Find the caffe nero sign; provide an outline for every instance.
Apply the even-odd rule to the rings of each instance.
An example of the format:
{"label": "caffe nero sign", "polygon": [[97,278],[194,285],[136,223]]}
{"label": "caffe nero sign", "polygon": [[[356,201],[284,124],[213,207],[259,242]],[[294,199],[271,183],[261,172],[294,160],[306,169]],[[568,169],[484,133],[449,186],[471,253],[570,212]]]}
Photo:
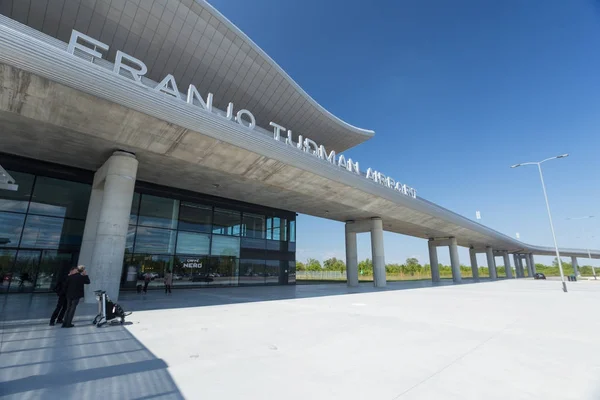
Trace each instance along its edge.
{"label": "caffe nero sign", "polygon": [[[121,51],[117,51],[114,62],[113,73],[123,76],[122,71],[131,79],[137,83],[152,90],[172,96],[204,111],[224,118],[251,130],[256,129],[256,121],[252,112],[246,109],[241,109],[234,113],[234,104],[230,101],[225,112],[213,107],[213,93],[207,93],[205,99],[193,84],[189,84],[186,97],[180,93],[175,79],[172,74],[167,74],[163,80],[154,86],[142,82],[142,78],[148,71],[147,66],[140,60]],[[327,151],[324,146],[319,144],[307,137],[299,135],[294,139],[292,131],[277,123],[270,121],[270,125],[273,129],[273,138],[293,148],[323,160],[333,165],[370,180],[410,197],[417,198],[415,189],[369,167],[365,174],[361,173],[358,162],[332,151]],[[103,55],[100,51],[107,52],[110,46],[73,29],[68,46],[67,52],[74,55],[83,53],[89,57],[102,59]]]}

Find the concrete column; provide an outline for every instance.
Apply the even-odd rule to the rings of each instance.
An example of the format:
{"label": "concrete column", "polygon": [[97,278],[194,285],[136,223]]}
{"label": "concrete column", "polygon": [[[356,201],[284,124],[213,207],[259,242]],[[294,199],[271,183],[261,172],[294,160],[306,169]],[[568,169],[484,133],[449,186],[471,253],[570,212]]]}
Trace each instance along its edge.
{"label": "concrete column", "polygon": [[488,246],[487,245],[486,250],[487,261],[490,279],[495,280],[497,279],[497,274],[495,262],[495,258],[494,256],[492,247]]}
{"label": "concrete column", "polygon": [[451,237],[450,242],[449,249],[453,281],[456,283],[460,283],[461,281],[460,263],[457,248],[457,241],[455,237]]}
{"label": "concrete column", "polygon": [[440,275],[438,259],[437,252],[437,247],[434,242],[434,239],[430,239],[428,242],[429,255],[430,259],[430,263],[432,282],[440,282]]}
{"label": "concrete column", "polygon": [[506,278],[511,279],[513,278],[512,267],[511,265],[509,256],[508,251],[504,251],[503,254],[504,263],[506,274]]}
{"label": "concrete column", "polygon": [[577,257],[571,257],[572,264],[574,271],[575,276],[579,277],[580,275],[579,269],[578,266],[578,262]]}
{"label": "concrete column", "polygon": [[88,210],[88,217],[84,231],[83,245],[78,263],[86,265],[91,282],[90,286],[86,284],[85,303],[96,303],[93,291],[101,289],[106,291],[110,298],[114,301],[118,299],[129,220],[138,166],[138,162],[134,155],[124,152],[116,151],[96,173],[94,179],[94,186]]}
{"label": "concrete column", "polygon": [[515,269],[516,277],[519,278],[523,278],[523,273],[522,269],[520,265],[520,261],[517,254],[513,254],[513,261],[515,265]]}
{"label": "concrete column", "polygon": [[471,248],[472,249],[469,249],[471,265],[473,277],[474,281],[478,282],[479,280],[479,273],[477,259],[475,249]]}
{"label": "concrete column", "polygon": [[533,253],[531,253],[530,252],[529,257],[531,261],[531,265],[532,273],[533,276],[536,272],[536,270],[535,263]]}
{"label": "concrete column", "polygon": [[531,263],[531,259],[528,254],[524,254],[523,257],[525,259],[526,267],[527,267],[528,277],[533,277],[533,272]]}
{"label": "concrete column", "polygon": [[383,224],[381,218],[372,218],[371,240],[372,254],[374,278],[374,287],[386,287],[386,276],[384,252],[383,231]]}
{"label": "concrete column", "polygon": [[346,222],[346,230],[345,234],[346,244],[346,263],[347,285],[350,287],[355,287],[359,285],[358,270],[357,240],[357,236],[356,232],[350,232],[349,227],[354,222]]}

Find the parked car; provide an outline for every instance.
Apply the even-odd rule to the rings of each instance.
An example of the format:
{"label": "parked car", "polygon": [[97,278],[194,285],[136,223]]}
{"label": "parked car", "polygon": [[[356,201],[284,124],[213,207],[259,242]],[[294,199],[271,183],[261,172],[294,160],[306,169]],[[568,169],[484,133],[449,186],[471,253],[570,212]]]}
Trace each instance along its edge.
{"label": "parked car", "polygon": [[543,273],[539,273],[539,272],[534,274],[534,279],[541,279],[545,280],[546,278],[546,277]]}
{"label": "parked car", "polygon": [[184,278],[181,275],[177,274],[173,274],[173,279],[176,280],[181,280]]}

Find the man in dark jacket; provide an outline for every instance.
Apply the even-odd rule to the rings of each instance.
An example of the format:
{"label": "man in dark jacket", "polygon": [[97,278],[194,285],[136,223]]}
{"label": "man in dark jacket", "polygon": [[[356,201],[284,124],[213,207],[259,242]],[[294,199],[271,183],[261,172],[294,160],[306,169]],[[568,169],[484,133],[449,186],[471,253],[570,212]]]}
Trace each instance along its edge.
{"label": "man in dark jacket", "polygon": [[72,321],[78,304],[80,299],[84,297],[84,284],[90,284],[90,280],[85,270],[85,266],[80,266],[71,271],[74,272],[67,277],[65,288],[65,293],[67,300],[67,310],[62,327],[65,328],[69,328],[73,327]]}
{"label": "man in dark jacket", "polygon": [[63,324],[63,318],[66,312],[67,308],[67,300],[65,292],[66,280],[73,270],[73,268],[68,274],[59,278],[54,290],[58,297],[57,305],[51,317],[49,325],[54,326],[56,322]]}

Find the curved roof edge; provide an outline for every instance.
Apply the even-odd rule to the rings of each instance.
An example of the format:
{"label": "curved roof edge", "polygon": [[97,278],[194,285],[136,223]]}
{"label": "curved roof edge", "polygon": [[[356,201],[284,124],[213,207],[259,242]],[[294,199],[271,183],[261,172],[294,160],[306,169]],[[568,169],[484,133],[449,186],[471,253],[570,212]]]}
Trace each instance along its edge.
{"label": "curved roof edge", "polygon": [[239,28],[213,6],[205,0],[192,0],[209,9],[213,15],[221,20],[221,22],[225,24],[251,45],[255,51],[271,64],[292,86],[312,104],[321,111],[334,122],[339,124],[343,127],[348,129],[358,134],[365,136],[365,141],[371,138],[375,135],[375,131],[358,127],[351,124],[334,115],[316,101],[280,66],[259,46]]}

